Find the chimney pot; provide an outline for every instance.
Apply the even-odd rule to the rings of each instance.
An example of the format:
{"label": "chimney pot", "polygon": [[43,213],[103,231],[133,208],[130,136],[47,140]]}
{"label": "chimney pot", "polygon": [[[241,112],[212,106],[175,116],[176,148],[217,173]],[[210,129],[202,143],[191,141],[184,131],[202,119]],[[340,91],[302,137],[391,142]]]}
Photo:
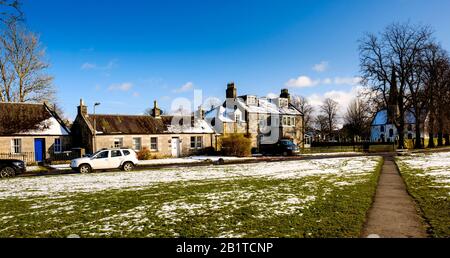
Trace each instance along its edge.
{"label": "chimney pot", "polygon": [[161,116],[161,109],[159,109],[158,104],[156,100],[154,100],[154,106],[152,110],[152,116],[155,118],[160,118]]}
{"label": "chimney pot", "polygon": [[228,99],[236,99],[237,97],[237,90],[235,86],[234,82],[232,82],[227,84],[226,97]]}
{"label": "chimney pot", "polygon": [[77,109],[78,113],[78,115],[80,115],[87,116],[88,114],[87,106],[84,105],[84,103],[83,99],[80,99],[80,104]]}

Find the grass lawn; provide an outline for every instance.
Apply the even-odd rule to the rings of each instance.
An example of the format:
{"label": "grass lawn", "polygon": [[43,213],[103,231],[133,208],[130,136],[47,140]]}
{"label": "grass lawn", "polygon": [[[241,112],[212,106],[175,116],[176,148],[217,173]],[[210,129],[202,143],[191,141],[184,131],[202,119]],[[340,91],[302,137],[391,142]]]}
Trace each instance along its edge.
{"label": "grass lawn", "polygon": [[382,161],[380,157],[357,157],[351,158],[233,165],[151,170],[128,173],[120,172],[7,179],[0,181],[0,237],[65,237],[71,234],[76,234],[82,237],[359,237],[367,212],[371,205]]}
{"label": "grass lawn", "polygon": [[450,151],[445,153],[423,154],[415,154],[410,156],[400,157],[396,160],[410,193],[415,199],[420,209],[421,214],[427,221],[430,226],[428,230],[433,237],[450,237]]}

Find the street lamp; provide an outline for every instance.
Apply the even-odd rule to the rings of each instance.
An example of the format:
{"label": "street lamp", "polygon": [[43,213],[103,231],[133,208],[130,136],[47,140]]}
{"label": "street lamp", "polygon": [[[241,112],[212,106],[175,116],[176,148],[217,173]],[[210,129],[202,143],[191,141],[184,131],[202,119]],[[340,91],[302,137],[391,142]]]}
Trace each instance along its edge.
{"label": "street lamp", "polygon": [[96,116],[95,118],[96,112],[96,107],[100,105],[101,103],[98,102],[94,104],[93,113],[94,117],[93,115],[93,119],[94,135],[94,143],[93,150],[94,154],[97,150],[96,141]]}

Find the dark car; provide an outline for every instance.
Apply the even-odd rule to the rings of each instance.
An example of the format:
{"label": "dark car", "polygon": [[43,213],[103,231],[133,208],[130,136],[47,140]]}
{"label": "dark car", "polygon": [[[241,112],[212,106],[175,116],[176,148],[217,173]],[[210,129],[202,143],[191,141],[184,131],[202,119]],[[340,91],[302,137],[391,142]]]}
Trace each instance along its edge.
{"label": "dark car", "polygon": [[4,178],[13,177],[15,176],[26,172],[26,166],[24,162],[20,160],[0,160],[0,178]]}
{"label": "dark car", "polygon": [[298,146],[294,144],[291,140],[282,140],[275,144],[261,144],[260,147],[260,152],[264,155],[277,155],[290,156],[299,154],[300,151]]}

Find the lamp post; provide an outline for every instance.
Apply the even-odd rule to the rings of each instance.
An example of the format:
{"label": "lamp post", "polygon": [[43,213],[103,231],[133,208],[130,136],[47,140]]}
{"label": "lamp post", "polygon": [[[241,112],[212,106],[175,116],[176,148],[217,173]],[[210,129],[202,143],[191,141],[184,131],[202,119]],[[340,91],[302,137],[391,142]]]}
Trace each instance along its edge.
{"label": "lamp post", "polygon": [[96,113],[96,107],[100,105],[102,103],[98,103],[98,102],[94,104],[93,113],[94,117],[93,118],[94,136],[93,152],[95,153],[97,151],[96,140],[96,115],[95,117]]}

